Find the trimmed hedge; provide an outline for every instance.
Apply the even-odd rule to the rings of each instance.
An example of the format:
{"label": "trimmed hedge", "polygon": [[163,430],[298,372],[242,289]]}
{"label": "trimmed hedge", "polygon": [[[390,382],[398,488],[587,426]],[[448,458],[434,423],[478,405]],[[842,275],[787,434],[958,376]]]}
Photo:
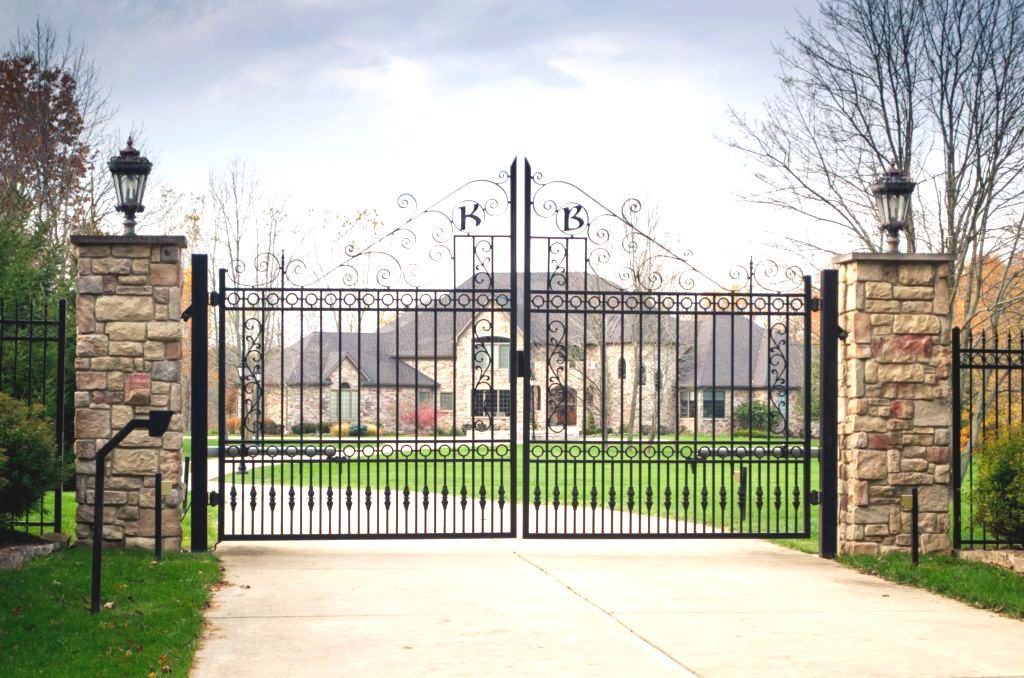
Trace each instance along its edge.
{"label": "trimmed hedge", "polygon": [[1017,429],[984,444],[977,452],[979,468],[975,490],[975,507],[979,521],[996,536],[1015,544],[1024,544],[1024,431]]}
{"label": "trimmed hedge", "polygon": [[56,458],[53,424],[45,415],[41,406],[31,406],[0,392],[0,525],[10,523],[13,519],[29,510],[40,499],[46,491],[53,490],[58,480],[59,470]]}

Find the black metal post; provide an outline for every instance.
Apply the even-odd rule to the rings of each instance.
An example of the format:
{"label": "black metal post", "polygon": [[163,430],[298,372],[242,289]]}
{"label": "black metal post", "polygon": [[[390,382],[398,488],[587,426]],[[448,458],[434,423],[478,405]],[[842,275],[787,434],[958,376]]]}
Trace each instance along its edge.
{"label": "black metal post", "polygon": [[912,490],[912,495],[911,518],[912,522],[911,529],[911,547],[912,563],[916,566],[919,562],[919,509],[918,488],[914,487]]}
{"label": "black metal post", "polygon": [[162,472],[157,472],[155,479],[155,556],[157,561],[162,561]]}
{"label": "black metal post", "polygon": [[962,480],[961,465],[961,406],[961,379],[960,368],[961,332],[959,327],[953,327],[952,332],[952,363],[951,367],[952,409],[952,469],[953,491],[953,548],[959,550],[962,546],[962,522],[961,489]]}
{"label": "black metal post", "polygon": [[54,497],[54,533],[60,533],[62,520],[62,500],[64,475],[64,434],[66,422],[65,404],[66,368],[66,326],[67,304],[66,299],[60,299],[58,306],[58,323],[56,393],[55,414],[54,413],[56,450],[60,473]]}
{"label": "black metal post", "polygon": [[819,464],[820,486],[820,532],[819,555],[823,558],[834,558],[837,552],[838,540],[838,373],[839,347],[838,298],[838,271],[833,268],[821,271],[820,332],[820,426]]}
{"label": "black metal post", "polygon": [[106,457],[136,428],[148,427],[150,436],[161,437],[169,425],[172,413],[168,411],[151,411],[149,419],[132,419],[107,442],[95,455],[96,470],[93,507],[94,507],[91,594],[91,613],[98,613],[100,606],[100,591],[102,556],[102,538],[104,503],[105,463]]}
{"label": "black metal post", "polygon": [[191,326],[191,428],[192,442],[191,449],[192,497],[190,506],[191,514],[191,551],[204,552],[208,550],[207,507],[208,500],[206,490],[207,485],[208,375],[208,306],[209,302],[208,283],[208,260],[205,254],[193,254],[191,258],[192,271]]}

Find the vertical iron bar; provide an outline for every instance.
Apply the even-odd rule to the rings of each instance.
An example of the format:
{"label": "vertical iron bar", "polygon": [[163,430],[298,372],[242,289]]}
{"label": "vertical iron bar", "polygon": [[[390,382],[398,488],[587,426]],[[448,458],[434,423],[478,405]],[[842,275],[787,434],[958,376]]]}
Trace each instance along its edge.
{"label": "vertical iron bar", "polygon": [[[532,360],[531,309],[531,236],[532,190],[532,172],[529,160],[524,158],[524,211],[523,215],[524,231],[523,315],[524,354],[523,393],[523,403],[524,411],[523,424],[522,471],[522,529],[524,538],[530,536],[529,513],[529,502],[530,480],[529,465],[531,440],[530,429],[530,422],[534,415],[532,399],[533,393],[531,384]],[[514,486],[513,494],[519,489]],[[516,270],[511,273],[516,276]]]}
{"label": "vertical iron bar", "polygon": [[820,427],[819,440],[820,508],[820,532],[819,555],[823,558],[834,558],[837,551],[838,529],[838,462],[837,458],[838,392],[839,327],[838,322],[838,270],[828,269],[821,272],[821,298],[819,315],[821,344],[820,351]]}
{"label": "vertical iron bar", "polygon": [[157,561],[162,561],[162,473],[158,471],[155,477],[155,557]]}
{"label": "vertical iron bar", "polygon": [[62,493],[63,487],[65,434],[66,416],[65,408],[66,378],[66,327],[67,303],[66,299],[60,299],[58,306],[57,348],[56,398],[55,409],[55,431],[56,449],[59,466],[59,475],[54,498],[54,532],[60,533],[62,525]]}
{"label": "vertical iron bar", "polygon": [[[517,391],[519,375],[518,306],[517,238],[516,238],[518,203],[517,189],[518,185],[517,169],[518,157],[510,165],[510,229],[509,233],[510,263],[509,285],[510,289],[510,387],[511,391],[510,434],[510,447],[508,457],[510,461],[510,535],[516,537],[517,531],[516,498],[517,466],[518,408],[522,405],[523,419],[525,423],[530,417],[526,405],[526,386],[521,393]],[[495,532],[502,532],[500,524],[491,528]],[[504,476],[503,464],[499,464],[499,473]],[[504,522],[502,512],[498,512],[500,523]],[[529,334],[524,337],[524,343],[529,344]],[[524,305],[524,317],[528,312]],[[526,372],[530,369],[527,363]]]}
{"label": "vertical iron bar", "polygon": [[[226,421],[226,314],[227,297],[226,290],[227,273],[226,269],[220,269],[218,284],[218,359],[217,363],[218,373],[218,488],[219,492],[218,511],[218,538],[223,540],[225,531],[225,461],[227,428]],[[195,493],[202,495],[201,503],[205,506],[207,494],[205,456],[201,465],[197,459],[193,459],[193,507],[196,507]],[[241,428],[239,437],[244,440],[244,428]],[[197,278],[193,269],[193,286]],[[205,345],[201,343],[199,349],[205,351]],[[203,446],[205,450],[206,440],[204,431]],[[201,519],[205,525],[205,512]],[[193,339],[195,342],[195,325],[193,331]],[[195,347],[193,347],[193,361],[195,358]],[[197,529],[193,521],[193,533]],[[202,470],[197,470],[196,466],[202,466]],[[197,484],[202,478],[203,484]],[[205,412],[199,416],[206,417]],[[196,401],[193,397],[193,408]],[[244,450],[244,442],[240,449]],[[205,395],[201,396],[205,402]]]}
{"label": "vertical iron bar", "polygon": [[961,331],[959,327],[953,327],[952,332],[952,364],[951,368],[952,392],[952,456],[953,466],[952,470],[953,488],[953,541],[954,549],[960,549],[962,545],[962,539],[961,528],[962,524],[961,489],[962,480],[961,475],[961,395],[960,370],[961,358],[960,335]]}
{"label": "vertical iron bar", "polygon": [[[191,258],[192,273],[191,360],[191,412],[190,416],[192,437],[191,452],[192,491],[191,512],[192,525],[191,548],[194,553],[208,551],[207,507],[208,501],[207,488],[208,370],[208,351],[207,347],[208,327],[208,259],[206,255],[193,254]],[[222,450],[225,430],[224,409],[223,342],[219,346],[219,412],[218,433]],[[219,332],[223,338],[223,315],[222,311]],[[219,306],[223,311],[224,302],[222,298]],[[223,294],[223,281],[219,292]]]}
{"label": "vertical iron bar", "polygon": [[812,291],[812,280],[810,276],[804,276],[804,299],[803,366],[803,446],[804,450],[803,477],[803,532],[809,536],[811,529],[811,494],[810,480],[811,458],[810,454],[812,405],[811,391],[812,387],[812,337],[811,333],[813,296]]}
{"label": "vertical iron bar", "polygon": [[912,520],[911,531],[911,545],[912,561],[915,566],[919,563],[919,501],[918,488],[913,486],[912,491],[911,522]]}

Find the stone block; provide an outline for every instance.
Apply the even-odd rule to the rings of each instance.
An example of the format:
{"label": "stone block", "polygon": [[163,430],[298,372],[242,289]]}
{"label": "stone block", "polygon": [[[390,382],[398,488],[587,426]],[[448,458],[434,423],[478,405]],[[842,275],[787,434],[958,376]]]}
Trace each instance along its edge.
{"label": "stone block", "polygon": [[915,403],[913,422],[916,427],[941,427],[945,428],[951,425],[952,414],[950,402],[943,400],[917,400]]}
{"label": "stone block", "polygon": [[941,326],[938,317],[933,315],[917,314],[900,314],[894,318],[894,331],[898,334],[921,334],[934,335],[940,333]]}
{"label": "stone block", "polygon": [[182,334],[182,323],[179,321],[156,321],[148,323],[147,336],[148,339],[154,341],[180,341]]}
{"label": "stone block", "polygon": [[146,337],[146,322],[110,322],[105,325],[105,330],[111,341],[143,341]]}
{"label": "stone block", "polygon": [[878,555],[880,550],[879,544],[875,542],[851,542],[847,541],[841,545],[841,553],[849,555]]}
{"label": "stone block", "polygon": [[158,451],[151,449],[119,449],[110,454],[113,458],[113,472],[118,474],[139,475],[154,475],[158,469]]}
{"label": "stone block", "polygon": [[865,285],[865,297],[868,299],[891,299],[893,296],[893,286],[887,282],[867,282]]}
{"label": "stone block", "polygon": [[76,355],[80,357],[85,357],[106,356],[108,348],[108,340],[106,335],[102,334],[79,334],[76,339]]}
{"label": "stone block", "polygon": [[914,285],[927,286],[933,283],[935,271],[935,266],[932,264],[924,263],[922,264],[901,264],[899,267],[898,280],[901,285]]}
{"label": "stone block", "polygon": [[85,410],[76,410],[75,415],[75,430],[76,438],[80,439],[85,438],[108,438],[111,432],[110,415],[110,411],[105,409],[89,409]]}
{"label": "stone block", "polygon": [[891,383],[895,382],[914,383],[922,382],[925,376],[924,367],[919,364],[882,364],[878,366],[878,380],[881,382],[887,382]]}
{"label": "stone block", "polygon": [[181,374],[181,368],[180,361],[157,361],[152,364],[152,378],[156,381],[179,382]]}
{"label": "stone block", "polygon": [[96,300],[96,320],[101,321],[141,321],[153,319],[153,299],[146,297],[102,296]]}
{"label": "stone block", "polygon": [[80,391],[86,391],[97,390],[106,388],[107,382],[107,372],[84,371],[76,371],[75,375],[76,381],[76,388]]}
{"label": "stone block", "polygon": [[156,286],[171,286],[179,284],[179,266],[175,264],[154,263],[150,265],[150,282]]}
{"label": "stone block", "polygon": [[131,405],[144,405],[149,404],[151,388],[151,378],[149,374],[145,373],[131,373],[126,376],[124,392],[124,403]]}
{"label": "stone block", "polygon": [[131,273],[131,259],[115,257],[92,259],[92,272],[99,274],[110,274],[125,275]]}
{"label": "stone block", "polygon": [[895,299],[902,300],[931,300],[934,296],[934,291],[932,287],[926,286],[912,286],[896,285],[892,291],[892,295]]}
{"label": "stone block", "polygon": [[923,512],[944,512],[949,510],[950,494],[950,487],[946,484],[934,484],[929,486],[920,488],[918,493],[919,499],[919,509]]}
{"label": "stone block", "polygon": [[111,356],[143,356],[143,346],[141,342],[110,342],[108,349]]}

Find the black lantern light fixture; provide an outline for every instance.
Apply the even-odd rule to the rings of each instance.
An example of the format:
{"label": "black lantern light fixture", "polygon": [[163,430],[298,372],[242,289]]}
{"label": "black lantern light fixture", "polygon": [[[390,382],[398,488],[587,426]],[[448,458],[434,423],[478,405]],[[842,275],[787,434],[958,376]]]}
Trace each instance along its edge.
{"label": "black lantern light fixture", "polygon": [[135,215],[144,211],[142,201],[148,176],[153,164],[133,147],[133,140],[130,135],[126,147],[109,160],[108,166],[111,172],[117,196],[117,211],[125,214],[124,227],[124,235],[135,235]]}
{"label": "black lantern light fixture", "polygon": [[876,203],[875,207],[880,229],[886,232],[887,253],[899,253],[899,232],[906,229],[911,212],[911,195],[916,185],[910,178],[897,168],[895,163],[872,183],[870,189],[875,198]]}

